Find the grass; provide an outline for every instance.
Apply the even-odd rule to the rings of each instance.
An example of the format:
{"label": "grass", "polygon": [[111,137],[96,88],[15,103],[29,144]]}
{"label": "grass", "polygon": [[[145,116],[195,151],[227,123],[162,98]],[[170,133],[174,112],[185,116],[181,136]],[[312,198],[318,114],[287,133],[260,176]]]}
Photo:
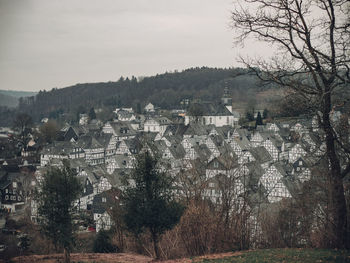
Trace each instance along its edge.
{"label": "grass", "polygon": [[281,263],[279,262],[288,263],[295,263],[299,262],[306,263],[329,262],[340,263],[350,262],[350,251],[331,250],[321,249],[267,249],[265,250],[261,250],[249,251],[245,252],[241,255],[232,257],[228,257],[219,259],[205,259],[199,262],[214,263]]}

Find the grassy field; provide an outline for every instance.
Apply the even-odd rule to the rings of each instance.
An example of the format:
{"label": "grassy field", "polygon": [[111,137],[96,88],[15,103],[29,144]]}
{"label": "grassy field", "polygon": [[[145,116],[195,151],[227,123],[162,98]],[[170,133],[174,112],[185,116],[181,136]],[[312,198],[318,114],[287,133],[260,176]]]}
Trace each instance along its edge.
{"label": "grassy field", "polygon": [[329,262],[341,263],[342,262],[350,262],[350,251],[325,250],[317,249],[268,249],[264,250],[248,251],[236,256],[217,259],[204,259],[198,262],[225,263],[278,263],[282,262],[285,263],[294,263],[299,262],[306,263]]}

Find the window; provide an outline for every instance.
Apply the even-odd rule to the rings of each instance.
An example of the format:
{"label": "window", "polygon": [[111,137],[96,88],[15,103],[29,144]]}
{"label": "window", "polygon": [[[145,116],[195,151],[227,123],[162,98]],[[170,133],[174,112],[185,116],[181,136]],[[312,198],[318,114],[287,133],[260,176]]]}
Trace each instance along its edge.
{"label": "window", "polygon": [[5,200],[8,200],[9,198],[9,196],[7,194],[5,197]]}
{"label": "window", "polygon": [[212,124],[212,117],[210,117],[209,120],[210,124]]}
{"label": "window", "polygon": [[102,202],[105,203],[106,203],[106,197],[102,197]]}
{"label": "window", "polygon": [[13,182],[13,187],[16,188],[17,186],[17,182]]}
{"label": "window", "polygon": [[229,117],[227,117],[226,122],[228,125],[229,123]]}

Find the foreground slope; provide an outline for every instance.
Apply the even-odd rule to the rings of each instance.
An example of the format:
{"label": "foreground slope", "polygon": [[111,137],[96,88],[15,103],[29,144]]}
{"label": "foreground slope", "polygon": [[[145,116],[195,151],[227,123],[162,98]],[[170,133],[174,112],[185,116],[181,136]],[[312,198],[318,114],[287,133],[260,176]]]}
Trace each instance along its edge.
{"label": "foreground slope", "polygon": [[[321,249],[267,249],[263,250],[259,250],[235,252],[208,255],[194,258],[188,258],[172,260],[157,261],[157,262],[170,263],[210,262],[215,263],[278,263],[276,262],[292,263],[303,262],[303,263],[326,262],[350,262],[350,251],[345,251]],[[71,262],[125,262],[134,262],[138,263],[155,262],[152,258],[144,256],[124,253],[114,254],[95,254],[84,253],[80,254],[71,254]],[[63,254],[54,254],[52,255],[38,255],[18,257],[14,258],[12,262],[41,262],[45,263],[58,262],[63,259]]]}

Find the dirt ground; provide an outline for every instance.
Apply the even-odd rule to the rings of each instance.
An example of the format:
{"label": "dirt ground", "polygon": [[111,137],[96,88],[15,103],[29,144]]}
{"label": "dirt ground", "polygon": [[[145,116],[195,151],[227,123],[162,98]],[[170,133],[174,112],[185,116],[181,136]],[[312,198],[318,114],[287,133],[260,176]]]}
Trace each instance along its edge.
{"label": "dirt ground", "polygon": [[[71,262],[98,262],[109,263],[113,262],[122,263],[127,263],[131,262],[144,263],[151,262],[152,258],[140,255],[133,254],[119,253],[112,253],[108,254],[98,253],[71,253]],[[63,262],[63,254],[53,254],[49,255],[36,255],[17,257],[13,258],[11,262],[22,263],[30,263],[34,262],[45,263],[52,263]]]}
{"label": "dirt ground", "polygon": [[[89,253],[71,254],[71,262],[87,262],[118,263],[127,263],[131,262],[140,263],[156,262],[163,263],[183,263],[198,262],[204,259],[211,259],[228,257],[233,256],[237,256],[241,254],[240,252],[230,252],[226,253],[207,255],[198,257],[190,259],[188,258],[169,260],[162,260],[156,261],[149,257],[141,255],[122,253],[101,254],[97,253]],[[11,262],[22,263],[30,263],[34,262],[45,263],[52,263],[63,262],[63,254],[53,254],[49,255],[36,255],[17,257],[13,258]]]}

